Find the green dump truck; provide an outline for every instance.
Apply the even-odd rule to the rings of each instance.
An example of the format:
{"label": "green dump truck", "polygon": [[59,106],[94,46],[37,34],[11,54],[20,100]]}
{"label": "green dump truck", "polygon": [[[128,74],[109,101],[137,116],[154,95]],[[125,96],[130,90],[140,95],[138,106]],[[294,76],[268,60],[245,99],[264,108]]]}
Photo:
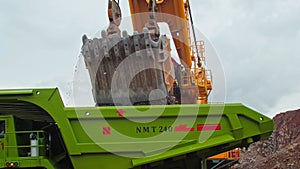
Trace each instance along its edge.
{"label": "green dump truck", "polygon": [[274,124],[271,119],[240,104],[213,104],[201,105],[197,104],[167,105],[112,106],[92,107],[65,107],[58,89],[32,89],[0,90],[0,142],[1,146],[0,153],[0,168],[14,168],[81,169],[174,169],[193,169],[206,167],[205,158],[238,147],[245,147],[256,141],[268,138],[272,132]]}

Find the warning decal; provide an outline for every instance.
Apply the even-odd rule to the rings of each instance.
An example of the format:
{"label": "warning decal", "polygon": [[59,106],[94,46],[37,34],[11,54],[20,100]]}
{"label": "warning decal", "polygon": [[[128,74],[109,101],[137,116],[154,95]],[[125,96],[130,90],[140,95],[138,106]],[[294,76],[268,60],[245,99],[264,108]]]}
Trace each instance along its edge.
{"label": "warning decal", "polygon": [[221,125],[219,124],[198,124],[197,127],[197,131],[202,131],[217,130],[221,130]]}
{"label": "warning decal", "polygon": [[180,125],[175,127],[175,132],[193,132],[194,130],[194,128],[188,128],[186,124],[182,125]]}
{"label": "warning decal", "polygon": [[102,135],[105,136],[110,136],[111,134],[111,127],[109,126],[103,126],[102,129]]}

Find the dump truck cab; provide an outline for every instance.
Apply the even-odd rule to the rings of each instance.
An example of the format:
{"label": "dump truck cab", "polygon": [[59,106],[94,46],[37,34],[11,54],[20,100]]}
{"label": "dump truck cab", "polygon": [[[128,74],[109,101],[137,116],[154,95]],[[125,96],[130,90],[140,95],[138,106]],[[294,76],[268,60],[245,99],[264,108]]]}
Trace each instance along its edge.
{"label": "dump truck cab", "polygon": [[1,146],[0,153],[0,168],[4,168],[8,167],[13,168],[24,167],[22,168],[28,167],[32,167],[32,166],[44,168],[44,167],[48,168],[52,168],[48,159],[50,154],[49,155],[50,141],[50,135],[46,132],[42,130],[33,130],[32,126],[32,122],[29,120],[22,120],[17,118],[12,115],[0,115],[0,142]]}
{"label": "dump truck cab", "polygon": [[1,164],[0,162],[1,167],[15,167],[19,166],[19,161],[17,161],[15,157],[19,157],[18,146],[16,136],[14,121],[14,119],[12,115],[8,115],[6,116],[0,116],[0,140],[1,148],[0,152]]}

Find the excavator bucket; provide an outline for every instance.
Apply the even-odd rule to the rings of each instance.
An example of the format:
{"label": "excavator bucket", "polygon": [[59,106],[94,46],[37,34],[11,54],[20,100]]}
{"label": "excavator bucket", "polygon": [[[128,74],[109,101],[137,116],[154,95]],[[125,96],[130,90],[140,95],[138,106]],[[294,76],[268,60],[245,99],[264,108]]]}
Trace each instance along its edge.
{"label": "excavator bucket", "polygon": [[102,31],[102,38],[85,39],[81,54],[84,56],[85,63],[89,73],[92,85],[94,99],[97,105],[125,105],[150,104],[167,104],[168,100],[168,93],[173,83],[174,71],[170,55],[170,51],[168,51],[168,39],[162,35],[156,41],[152,40],[151,34],[147,28],[145,28],[143,33],[137,34],[130,36],[125,32],[123,32],[123,37],[119,37],[117,34],[113,34],[111,38],[107,37],[106,32]]}

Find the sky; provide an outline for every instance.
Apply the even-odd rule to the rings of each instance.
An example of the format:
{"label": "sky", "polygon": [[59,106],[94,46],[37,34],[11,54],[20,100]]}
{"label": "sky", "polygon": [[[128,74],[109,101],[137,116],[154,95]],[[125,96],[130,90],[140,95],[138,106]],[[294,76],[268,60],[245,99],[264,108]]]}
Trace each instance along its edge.
{"label": "sky", "polygon": [[[270,117],[280,112],[300,108],[300,58],[300,2],[296,0],[262,0],[258,1],[248,0],[190,0],[195,27],[205,35],[216,51],[224,73],[226,89],[226,103],[242,103]],[[14,88],[49,87],[59,87],[65,101],[69,102],[74,78],[74,73],[78,64],[81,47],[81,36],[86,33],[90,38],[102,29],[106,29],[108,22],[106,9],[107,5],[107,0],[96,0],[76,1],[66,0],[62,1],[56,0],[0,0],[0,74],[1,80],[0,89]],[[123,16],[129,16],[127,0],[120,0]]]}

